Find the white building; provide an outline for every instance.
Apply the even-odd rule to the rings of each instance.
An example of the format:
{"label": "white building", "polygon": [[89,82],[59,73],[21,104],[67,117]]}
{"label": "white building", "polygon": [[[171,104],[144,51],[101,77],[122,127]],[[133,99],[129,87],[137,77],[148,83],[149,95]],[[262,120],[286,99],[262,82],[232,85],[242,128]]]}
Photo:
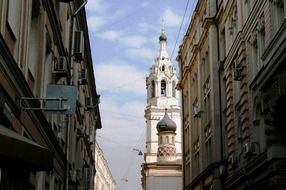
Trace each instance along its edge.
{"label": "white building", "polygon": [[108,164],[104,156],[103,152],[97,143],[95,145],[95,163],[96,173],[95,177],[94,182],[95,185],[94,190],[115,190],[116,184],[116,183],[109,169]]}
{"label": "white building", "polygon": [[145,111],[146,127],[146,152],[144,156],[145,162],[142,166],[142,186],[144,190],[169,189],[182,189],[182,167],[181,162],[182,154],[181,131],[181,109],[179,105],[179,94],[176,88],[178,80],[175,67],[172,65],[166,48],[167,44],[167,38],[163,29],[160,37],[159,38],[160,48],[159,53],[155,60],[155,62],[150,69],[149,75],[146,79],[147,97],[147,106]]}

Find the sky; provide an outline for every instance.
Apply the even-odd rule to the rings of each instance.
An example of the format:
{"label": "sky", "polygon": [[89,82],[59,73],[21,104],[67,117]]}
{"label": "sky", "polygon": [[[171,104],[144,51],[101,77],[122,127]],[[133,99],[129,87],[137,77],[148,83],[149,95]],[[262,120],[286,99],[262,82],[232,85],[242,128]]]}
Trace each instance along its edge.
{"label": "sky", "polygon": [[172,62],[176,67],[177,64],[175,60],[178,52],[178,47],[181,43],[191,17],[191,14],[196,5],[197,0],[93,0],[89,0],[85,7],[87,14],[89,32],[97,93],[101,95],[99,108],[100,106],[102,129],[97,130],[97,141],[103,152],[113,177],[116,182],[116,190],[141,190],[141,165],[144,161],[143,156],[138,155],[138,150],[145,153],[146,124],[144,116],[144,111],[147,104],[147,94],[145,80],[149,73],[149,69],[152,65],[159,51],[159,37],[161,33],[162,25],[162,20],[168,40],[167,49]]}

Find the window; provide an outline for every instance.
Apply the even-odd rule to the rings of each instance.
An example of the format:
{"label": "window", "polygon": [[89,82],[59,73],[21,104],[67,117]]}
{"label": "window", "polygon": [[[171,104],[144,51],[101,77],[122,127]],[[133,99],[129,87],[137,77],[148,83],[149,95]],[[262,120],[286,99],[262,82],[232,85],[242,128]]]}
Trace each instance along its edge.
{"label": "window", "polygon": [[194,175],[198,175],[200,172],[200,141],[198,138],[194,143],[193,141],[194,149],[194,165],[193,163],[194,169]]}
{"label": "window", "polygon": [[285,0],[274,0],[272,1],[271,10],[272,18],[273,28],[275,32],[278,31],[278,30],[283,22],[283,21],[285,17]]}
{"label": "window", "polygon": [[[265,50],[265,22],[264,15],[262,15],[259,19],[258,23],[256,28],[258,32],[257,36],[258,38],[258,46],[260,58],[262,56]],[[260,65],[262,64],[258,65],[258,69],[260,69],[262,65]]]}
{"label": "window", "polygon": [[163,79],[161,82],[161,95],[166,96],[166,83]]}
{"label": "window", "polygon": [[246,19],[248,17],[253,7],[254,2],[252,1],[254,0],[245,0],[244,3],[245,5],[244,6]]}
{"label": "window", "polygon": [[151,97],[155,97],[155,84],[154,80],[152,80],[151,85]]}
{"label": "window", "polygon": [[15,38],[17,38],[19,33],[19,29],[20,23],[18,22],[22,19],[20,19],[21,11],[21,1],[17,0],[8,0],[7,5],[7,21],[12,32]]}
{"label": "window", "polygon": [[262,152],[266,147],[265,134],[265,127],[264,123],[265,123],[263,116],[262,109],[262,107],[260,103],[257,105],[256,106],[254,116],[253,125],[252,136],[253,142],[256,142],[259,146],[259,150],[260,148]]}
{"label": "window", "polygon": [[33,0],[32,7],[31,21],[29,37],[29,54],[28,52],[29,59],[28,64],[29,72],[29,76],[28,80],[31,80],[30,87],[33,91],[35,82],[37,82],[37,78],[39,73],[37,72],[39,63],[39,60],[38,60],[40,52],[38,51],[40,47],[41,42],[40,37],[40,29],[38,23],[39,23],[40,9],[40,5],[38,0]]}
{"label": "window", "polygon": [[220,42],[219,40],[220,48],[220,59],[221,61],[225,59],[226,55],[226,46],[225,33],[225,29],[223,29],[220,34]]}
{"label": "window", "polygon": [[172,83],[172,96],[176,98],[176,82],[174,80]]}
{"label": "window", "polygon": [[205,142],[205,150],[206,154],[205,159],[206,157],[206,163],[209,164],[212,162],[212,129],[210,124],[207,124],[204,130],[205,136],[204,134]]}
{"label": "window", "polygon": [[162,69],[163,73],[165,70],[165,66],[163,64]]}
{"label": "window", "polygon": [[258,72],[259,67],[260,63],[258,47],[257,36],[257,32],[253,32],[251,36],[249,41],[251,45],[251,60],[250,65],[252,65],[252,73],[253,78],[255,77]]}

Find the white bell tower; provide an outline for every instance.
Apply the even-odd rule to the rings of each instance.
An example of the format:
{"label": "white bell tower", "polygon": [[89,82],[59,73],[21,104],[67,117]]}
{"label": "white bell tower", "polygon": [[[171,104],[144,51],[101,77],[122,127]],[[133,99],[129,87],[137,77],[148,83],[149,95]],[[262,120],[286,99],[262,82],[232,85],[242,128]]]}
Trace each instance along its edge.
{"label": "white bell tower", "polygon": [[146,139],[146,146],[145,163],[157,162],[158,139],[156,126],[159,121],[164,117],[165,113],[165,109],[168,109],[168,113],[170,118],[176,123],[177,127],[176,135],[175,139],[176,153],[176,158],[181,159],[182,150],[181,143],[181,109],[179,105],[179,93],[176,89],[176,87],[178,80],[175,67],[172,65],[171,61],[167,52],[167,38],[165,34],[164,27],[162,27],[162,32],[159,38],[160,49],[158,55],[155,59],[154,64],[150,67],[149,75],[146,79],[147,99],[147,104],[145,111],[146,126],[147,130]]}

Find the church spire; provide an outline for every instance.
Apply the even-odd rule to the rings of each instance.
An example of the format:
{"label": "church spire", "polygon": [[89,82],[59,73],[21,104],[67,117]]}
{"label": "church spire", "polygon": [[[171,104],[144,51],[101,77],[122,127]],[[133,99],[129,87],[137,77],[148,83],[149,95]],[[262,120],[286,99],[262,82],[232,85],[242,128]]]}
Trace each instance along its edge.
{"label": "church spire", "polygon": [[162,19],[162,23],[161,34],[159,38],[160,48],[158,59],[160,60],[161,59],[169,58],[169,54],[168,56],[166,45],[167,45],[167,37],[165,33],[164,19],[163,21]]}
{"label": "church spire", "polygon": [[162,19],[162,24],[161,33],[164,34],[165,34],[165,30],[164,19]]}

